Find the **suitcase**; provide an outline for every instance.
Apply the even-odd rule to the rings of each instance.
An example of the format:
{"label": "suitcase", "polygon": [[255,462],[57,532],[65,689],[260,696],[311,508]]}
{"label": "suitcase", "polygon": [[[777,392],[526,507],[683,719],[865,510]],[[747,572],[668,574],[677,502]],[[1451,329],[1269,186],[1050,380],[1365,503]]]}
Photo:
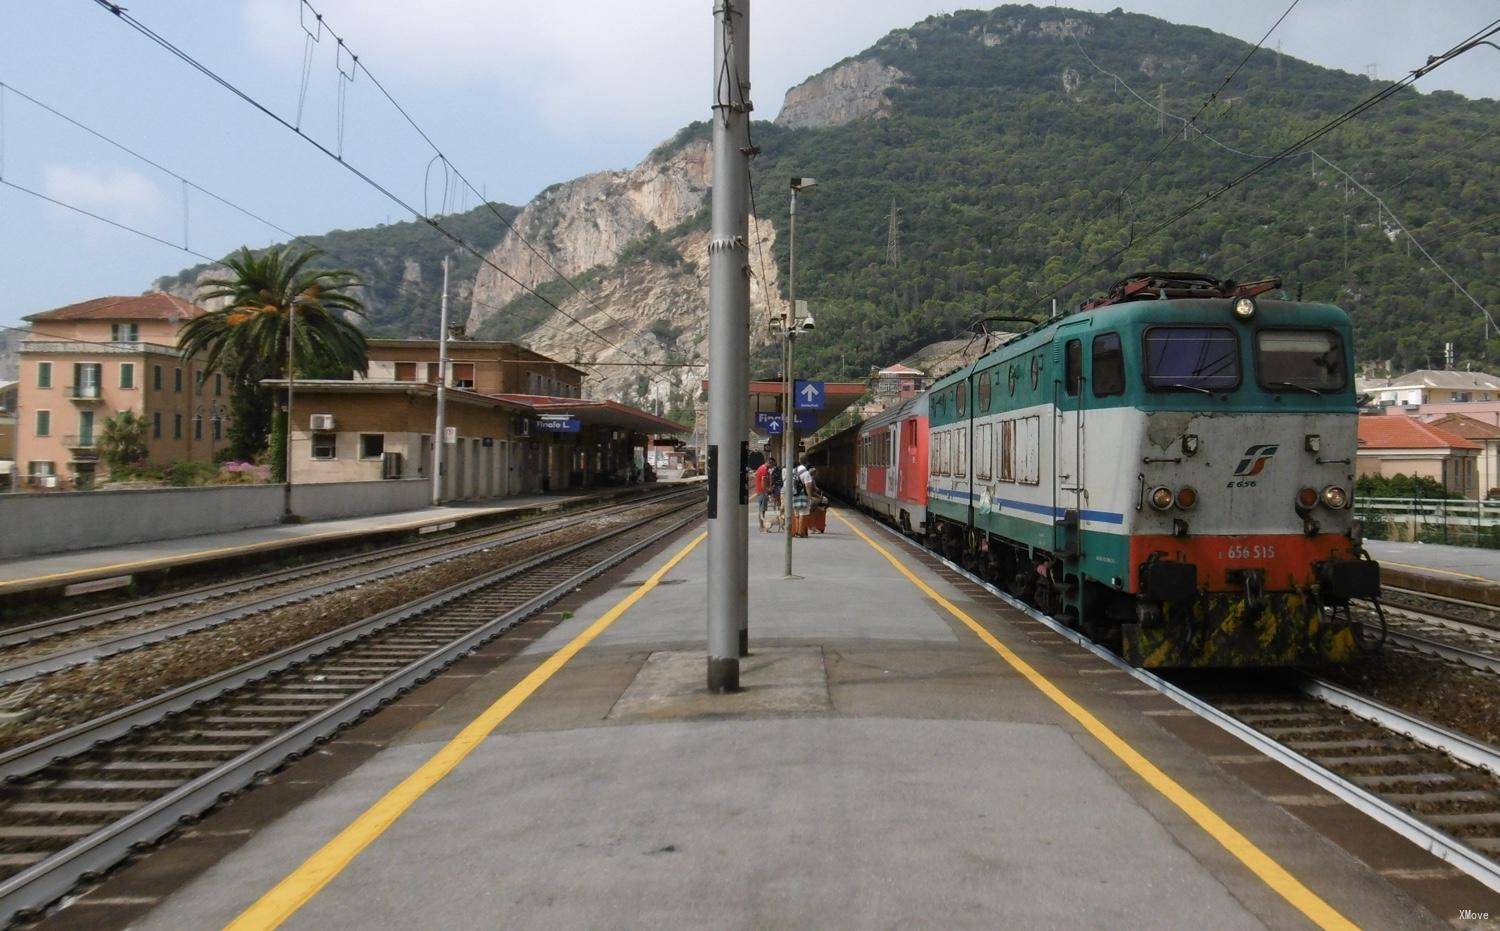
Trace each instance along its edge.
{"label": "suitcase", "polygon": [[808,529],[821,534],[826,534],[827,510],[826,506],[819,505],[813,507],[808,518]]}

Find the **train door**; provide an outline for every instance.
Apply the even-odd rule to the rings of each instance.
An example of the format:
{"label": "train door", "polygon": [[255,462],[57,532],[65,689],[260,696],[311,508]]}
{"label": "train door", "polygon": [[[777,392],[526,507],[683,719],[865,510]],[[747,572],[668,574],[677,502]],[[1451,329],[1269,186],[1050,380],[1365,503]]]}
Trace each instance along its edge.
{"label": "train door", "polygon": [[1063,349],[1061,389],[1055,402],[1056,420],[1055,448],[1056,452],[1055,469],[1061,507],[1082,510],[1084,496],[1083,475],[1083,441],[1084,431],[1083,392],[1084,385],[1083,364],[1083,341],[1079,338],[1067,339]]}
{"label": "train door", "polygon": [[899,484],[900,464],[896,454],[901,430],[900,421],[895,421],[890,426],[885,436],[885,443],[882,452],[884,456],[886,467],[884,495],[893,501],[897,498]]}

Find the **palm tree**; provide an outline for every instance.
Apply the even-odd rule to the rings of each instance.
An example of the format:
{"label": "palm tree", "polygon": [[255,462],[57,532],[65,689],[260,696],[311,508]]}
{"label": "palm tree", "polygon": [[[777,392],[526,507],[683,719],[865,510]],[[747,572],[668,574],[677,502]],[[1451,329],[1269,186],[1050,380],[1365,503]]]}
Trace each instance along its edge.
{"label": "palm tree", "polygon": [[[202,354],[206,370],[224,372],[234,384],[257,386],[261,378],[283,378],[310,371],[368,372],[366,337],[346,316],[363,314],[363,303],[350,292],[360,284],[352,271],[308,268],[310,262],[324,253],[315,249],[294,250],[291,246],[256,254],[245,248],[222,262],[231,275],[202,282],[199,300],[228,299],[230,304],[189,321],[179,335],[178,346],[185,359]],[[235,396],[237,404],[269,406],[270,394],[256,391],[257,398]],[[284,468],[280,455],[272,467]],[[288,373],[288,359],[294,360],[294,370]],[[246,424],[264,419],[245,417]],[[293,343],[289,349],[289,330]]]}

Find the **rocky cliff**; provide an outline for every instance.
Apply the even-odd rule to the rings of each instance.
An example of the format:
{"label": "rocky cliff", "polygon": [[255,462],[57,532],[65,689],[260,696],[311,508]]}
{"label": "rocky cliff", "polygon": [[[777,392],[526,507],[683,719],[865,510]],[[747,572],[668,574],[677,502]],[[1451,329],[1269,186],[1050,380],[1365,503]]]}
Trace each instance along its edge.
{"label": "rocky cliff", "polygon": [[[535,287],[563,275],[571,277],[592,268],[614,264],[625,247],[654,231],[667,231],[696,214],[705,202],[711,177],[710,146],[705,138],[675,149],[661,147],[631,170],[593,173],[546,189],[522,209],[509,231],[487,255],[489,260],[529,287]],[[484,264],[477,273],[468,325],[474,331],[512,300],[524,293],[523,287]]]}
{"label": "rocky cliff", "polygon": [[886,92],[905,76],[900,71],[871,58],[845,62],[807,80],[787,92],[780,112],[775,121],[777,125],[791,128],[828,127],[841,125],[869,116],[883,117],[890,109]]}

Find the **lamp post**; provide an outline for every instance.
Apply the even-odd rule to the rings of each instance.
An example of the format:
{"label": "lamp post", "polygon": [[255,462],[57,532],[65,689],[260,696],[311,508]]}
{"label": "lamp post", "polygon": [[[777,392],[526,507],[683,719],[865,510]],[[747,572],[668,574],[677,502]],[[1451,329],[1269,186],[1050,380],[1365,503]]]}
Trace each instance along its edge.
{"label": "lamp post", "polygon": [[816,186],[816,180],[809,177],[792,177],[790,181],[789,250],[789,311],[783,318],[782,332],[784,344],[782,421],[783,441],[783,500],[785,532],[785,555],[784,576],[789,579],[795,577],[793,571],[793,525],[792,504],[795,467],[795,420],[792,367],[794,338],[799,330],[813,328],[810,316],[801,321],[797,320],[795,252],[796,207],[799,193]]}

